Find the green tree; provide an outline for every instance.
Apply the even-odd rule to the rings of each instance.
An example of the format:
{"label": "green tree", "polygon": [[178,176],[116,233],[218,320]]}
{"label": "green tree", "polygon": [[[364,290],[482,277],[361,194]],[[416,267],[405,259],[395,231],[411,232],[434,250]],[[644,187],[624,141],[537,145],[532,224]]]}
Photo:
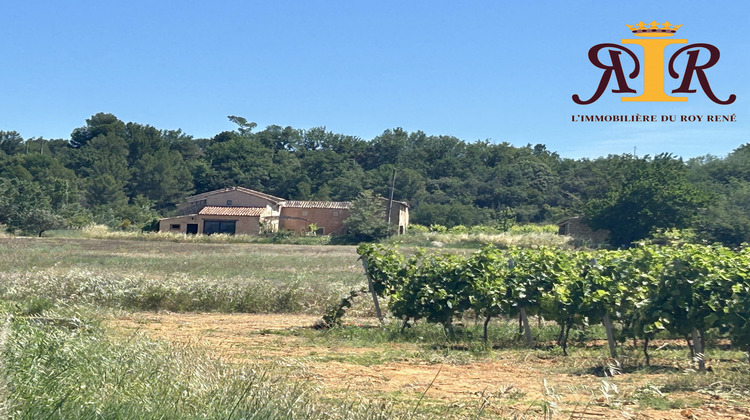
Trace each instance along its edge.
{"label": "green tree", "polygon": [[241,135],[246,136],[250,135],[252,131],[258,125],[254,122],[248,122],[245,118],[236,116],[229,115],[231,116],[226,117],[232,122],[238,125],[238,131]]}
{"label": "green tree", "polygon": [[130,204],[121,208],[118,212],[120,216],[127,225],[132,226],[139,229],[143,229],[147,225],[151,223],[156,219],[158,220],[158,213],[154,210],[155,202],[142,195],[138,195],[132,199]]}
{"label": "green tree", "polygon": [[353,201],[350,216],[344,222],[347,232],[347,237],[354,242],[370,242],[382,239],[388,236],[388,226],[386,222],[386,209],[383,203],[383,198],[374,194],[370,191],[364,191]]}
{"label": "green tree", "polygon": [[65,220],[65,225],[69,228],[76,229],[80,229],[92,223],[93,221],[93,216],[90,210],[86,209],[77,202],[75,202],[62,206],[56,213]]}
{"label": "green tree", "polygon": [[173,207],[192,191],[193,186],[189,172],[184,165],[175,165],[176,162],[182,162],[181,158],[173,156],[165,148],[151,155],[147,155],[138,160],[131,168],[132,176],[128,186],[130,196],[143,195],[158,203],[160,208],[169,208]]}
{"label": "green tree", "polygon": [[738,180],[733,180],[725,187],[718,186],[721,190],[711,205],[702,210],[696,229],[701,238],[709,242],[720,242],[727,246],[735,247],[739,246],[744,242],[750,243],[750,215],[748,211],[750,207],[750,183]]}
{"label": "green tree", "polygon": [[65,220],[53,211],[49,193],[36,182],[20,179],[0,180],[0,223],[5,224],[10,232],[17,231],[26,234],[33,234],[41,236],[44,231],[51,229],[65,227]]}
{"label": "green tree", "polygon": [[314,200],[325,201],[330,201],[331,199],[331,190],[327,183],[323,183],[317,190],[313,195],[312,197]]}
{"label": "green tree", "polygon": [[59,229],[66,226],[65,220],[62,216],[58,215],[47,209],[41,208],[32,208],[17,219],[13,226],[24,233],[32,233],[40,237],[45,231],[53,229]]}
{"label": "green tree", "polygon": [[616,246],[628,246],[633,242],[647,237],[655,228],[687,228],[695,217],[699,208],[707,202],[708,195],[688,181],[686,168],[681,159],[677,159],[668,154],[661,154],[652,159],[647,156],[643,158],[627,157],[622,162],[624,182],[612,187],[605,198],[589,200],[586,207],[586,214],[590,226],[595,229],[606,229],[610,231],[610,242]]}
{"label": "green tree", "polygon": [[221,187],[226,187],[239,185],[261,191],[268,191],[270,175],[273,169],[273,163],[274,151],[264,146],[257,140],[234,133],[222,133],[214,138],[212,142],[205,150],[205,158],[209,163],[215,174],[217,184]]}
{"label": "green tree", "polygon": [[92,208],[98,206],[105,206],[115,208],[127,204],[128,198],[126,191],[126,187],[130,179],[130,172],[127,159],[128,153],[127,145],[124,139],[113,134],[108,134],[94,138],[84,147],[79,150],[78,157],[79,170],[85,179],[85,196],[87,204]]}
{"label": "green tree", "polygon": [[385,164],[396,164],[400,159],[401,155],[406,148],[409,140],[409,134],[401,128],[397,128],[392,130],[387,130],[382,134],[369,142],[368,149],[364,153],[364,158],[361,165],[367,170],[373,169]]}
{"label": "green tree", "polygon": [[263,145],[276,151],[292,151],[297,149],[301,143],[301,131],[288,126],[284,128],[277,125],[271,125],[264,130],[255,134],[255,136]]}
{"label": "green tree", "polygon": [[413,217],[414,222],[425,226],[434,225],[442,225],[450,228],[459,225],[473,225],[490,223],[495,217],[495,213],[492,209],[478,208],[472,205],[462,204],[457,202],[445,203],[447,204],[422,203],[415,209]]}
{"label": "green tree", "polygon": [[363,191],[363,183],[365,175],[364,171],[358,166],[356,168],[344,171],[337,177],[333,179],[327,184],[331,190],[331,195],[334,200],[345,201],[351,200],[357,197],[359,193]]}
{"label": "green tree", "polygon": [[0,151],[1,151],[8,155],[13,155],[21,153],[24,151],[24,140],[18,132],[14,131],[0,131]]}
{"label": "green tree", "polygon": [[86,120],[86,126],[77,128],[71,133],[70,145],[75,148],[79,148],[84,146],[90,141],[96,137],[110,135],[123,136],[125,132],[125,124],[112,114],[106,113],[98,113]]}

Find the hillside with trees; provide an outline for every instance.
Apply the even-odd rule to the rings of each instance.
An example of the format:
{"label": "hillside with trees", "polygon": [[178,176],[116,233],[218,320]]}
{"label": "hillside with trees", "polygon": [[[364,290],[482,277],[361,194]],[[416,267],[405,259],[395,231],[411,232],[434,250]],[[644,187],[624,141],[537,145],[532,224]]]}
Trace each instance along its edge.
{"label": "hillside with trees", "polygon": [[231,186],[241,186],[296,200],[354,200],[365,190],[388,197],[394,169],[396,173],[394,199],[408,202],[412,207],[412,223],[445,226],[491,224],[510,217],[519,223],[551,223],[571,215],[586,215],[592,227],[610,229],[613,245],[623,245],[648,236],[656,228],[693,228],[701,240],[735,246],[750,239],[750,144],[742,145],[725,157],[705,156],[685,161],[668,153],[656,156],[613,155],[591,159],[565,159],[541,144],[518,147],[506,143],[470,142],[450,136],[435,136],[393,128],[370,140],[328,131],[323,127],[300,129],[273,125],[261,130],[242,117],[229,116],[238,128],[199,140],[179,130],[166,130],[132,122],[123,122],[112,114],[100,113],[90,117],[66,139],[24,138],[16,131],[0,131],[0,222],[12,231],[34,234],[63,226],[78,227],[94,222],[121,229],[140,228],[160,216],[173,215],[179,202],[188,195]]}

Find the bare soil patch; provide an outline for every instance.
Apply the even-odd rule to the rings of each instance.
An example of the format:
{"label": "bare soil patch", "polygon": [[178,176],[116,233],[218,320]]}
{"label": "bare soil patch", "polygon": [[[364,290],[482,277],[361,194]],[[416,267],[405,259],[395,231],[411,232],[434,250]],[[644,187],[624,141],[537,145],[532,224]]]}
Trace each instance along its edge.
{"label": "bare soil patch", "polygon": [[[510,351],[493,353],[488,359],[466,364],[435,363],[413,356],[419,349],[417,344],[374,344],[370,346],[332,346],[323,340],[320,344],[298,335],[277,333],[300,328],[309,328],[317,318],[311,315],[285,314],[208,314],[138,313],[113,319],[111,324],[118,329],[146,331],[154,337],[177,343],[203,346],[217,357],[236,363],[280,363],[288,368],[293,375],[320,383],[325,394],[333,397],[354,394],[368,399],[397,398],[412,404],[423,394],[431,401],[465,408],[466,417],[475,415],[478,408],[484,406],[484,413],[502,417],[519,414],[525,418],[543,417],[541,406],[546,403],[555,408],[555,418],[722,419],[750,418],[750,412],[741,402],[701,393],[669,393],[666,398],[690,401],[691,408],[657,410],[640,406],[632,396],[640,389],[663,382],[667,374],[629,374],[603,378],[588,374],[559,373],[558,364],[569,363],[563,358],[524,357]],[[367,363],[358,361],[361,356],[394,350],[405,352],[404,360]],[[355,324],[376,325],[374,318],[348,319]]]}

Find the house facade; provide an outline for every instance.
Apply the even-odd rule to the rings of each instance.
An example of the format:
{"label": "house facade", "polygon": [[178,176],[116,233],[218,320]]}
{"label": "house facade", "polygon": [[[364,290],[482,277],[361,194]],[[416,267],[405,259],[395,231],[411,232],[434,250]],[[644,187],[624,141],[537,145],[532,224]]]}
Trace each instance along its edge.
{"label": "house facade", "polygon": [[314,228],[314,232],[319,235],[340,235],[345,233],[345,227],[343,223],[349,216],[352,203],[348,202],[318,201],[287,201],[282,203],[279,219],[279,228],[292,231],[302,234],[310,231],[312,225]]}
{"label": "house facade", "polygon": [[178,233],[193,234],[214,234],[218,233],[258,235],[269,225],[268,220],[273,218],[273,212],[270,207],[255,207],[237,206],[233,207],[219,206],[205,206],[197,213],[161,219],[159,225],[159,230]]}
{"label": "house facade", "polygon": [[[191,196],[178,206],[178,216],[161,219],[159,225],[160,231],[190,234],[212,234],[216,233],[257,235],[266,232],[275,232],[281,229],[293,231],[299,234],[314,232],[319,235],[341,235],[346,233],[344,223],[351,213],[352,202],[287,200],[243,187],[232,187]],[[409,221],[409,207],[407,203],[399,201],[392,201],[390,222],[398,234],[406,233]],[[388,206],[388,200],[384,200],[384,205]]]}
{"label": "house facade", "polygon": [[[393,200],[391,204],[390,225],[394,227],[396,233],[400,235],[405,234],[409,224],[409,207],[407,203],[402,201],[397,201]],[[388,200],[385,200],[386,210],[388,205]]]}

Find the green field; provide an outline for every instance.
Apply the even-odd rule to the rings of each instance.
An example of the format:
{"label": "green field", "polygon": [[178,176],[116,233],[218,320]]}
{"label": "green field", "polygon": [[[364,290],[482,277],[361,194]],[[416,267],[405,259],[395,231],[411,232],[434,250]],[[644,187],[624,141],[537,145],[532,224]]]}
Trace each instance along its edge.
{"label": "green field", "polygon": [[372,317],[372,302],[359,297],[340,328],[319,331],[308,327],[344,293],[367,284],[354,247],[263,244],[212,244],[71,238],[0,238],[0,371],[0,417],[20,418],[478,418],[739,418],[750,414],[750,371],[744,353],[730,349],[720,336],[709,336],[708,373],[696,373],[683,342],[663,335],[651,344],[651,367],[645,367],[640,350],[629,343],[621,344],[624,366],[616,368],[608,355],[601,326],[571,331],[570,357],[553,344],[558,326],[540,319],[532,322],[537,348],[526,349],[515,319],[499,319],[491,324],[488,345],[481,343],[482,325],[470,316],[460,321],[456,336],[448,338],[440,326],[422,323],[402,331],[400,322],[390,320],[382,329]]}

